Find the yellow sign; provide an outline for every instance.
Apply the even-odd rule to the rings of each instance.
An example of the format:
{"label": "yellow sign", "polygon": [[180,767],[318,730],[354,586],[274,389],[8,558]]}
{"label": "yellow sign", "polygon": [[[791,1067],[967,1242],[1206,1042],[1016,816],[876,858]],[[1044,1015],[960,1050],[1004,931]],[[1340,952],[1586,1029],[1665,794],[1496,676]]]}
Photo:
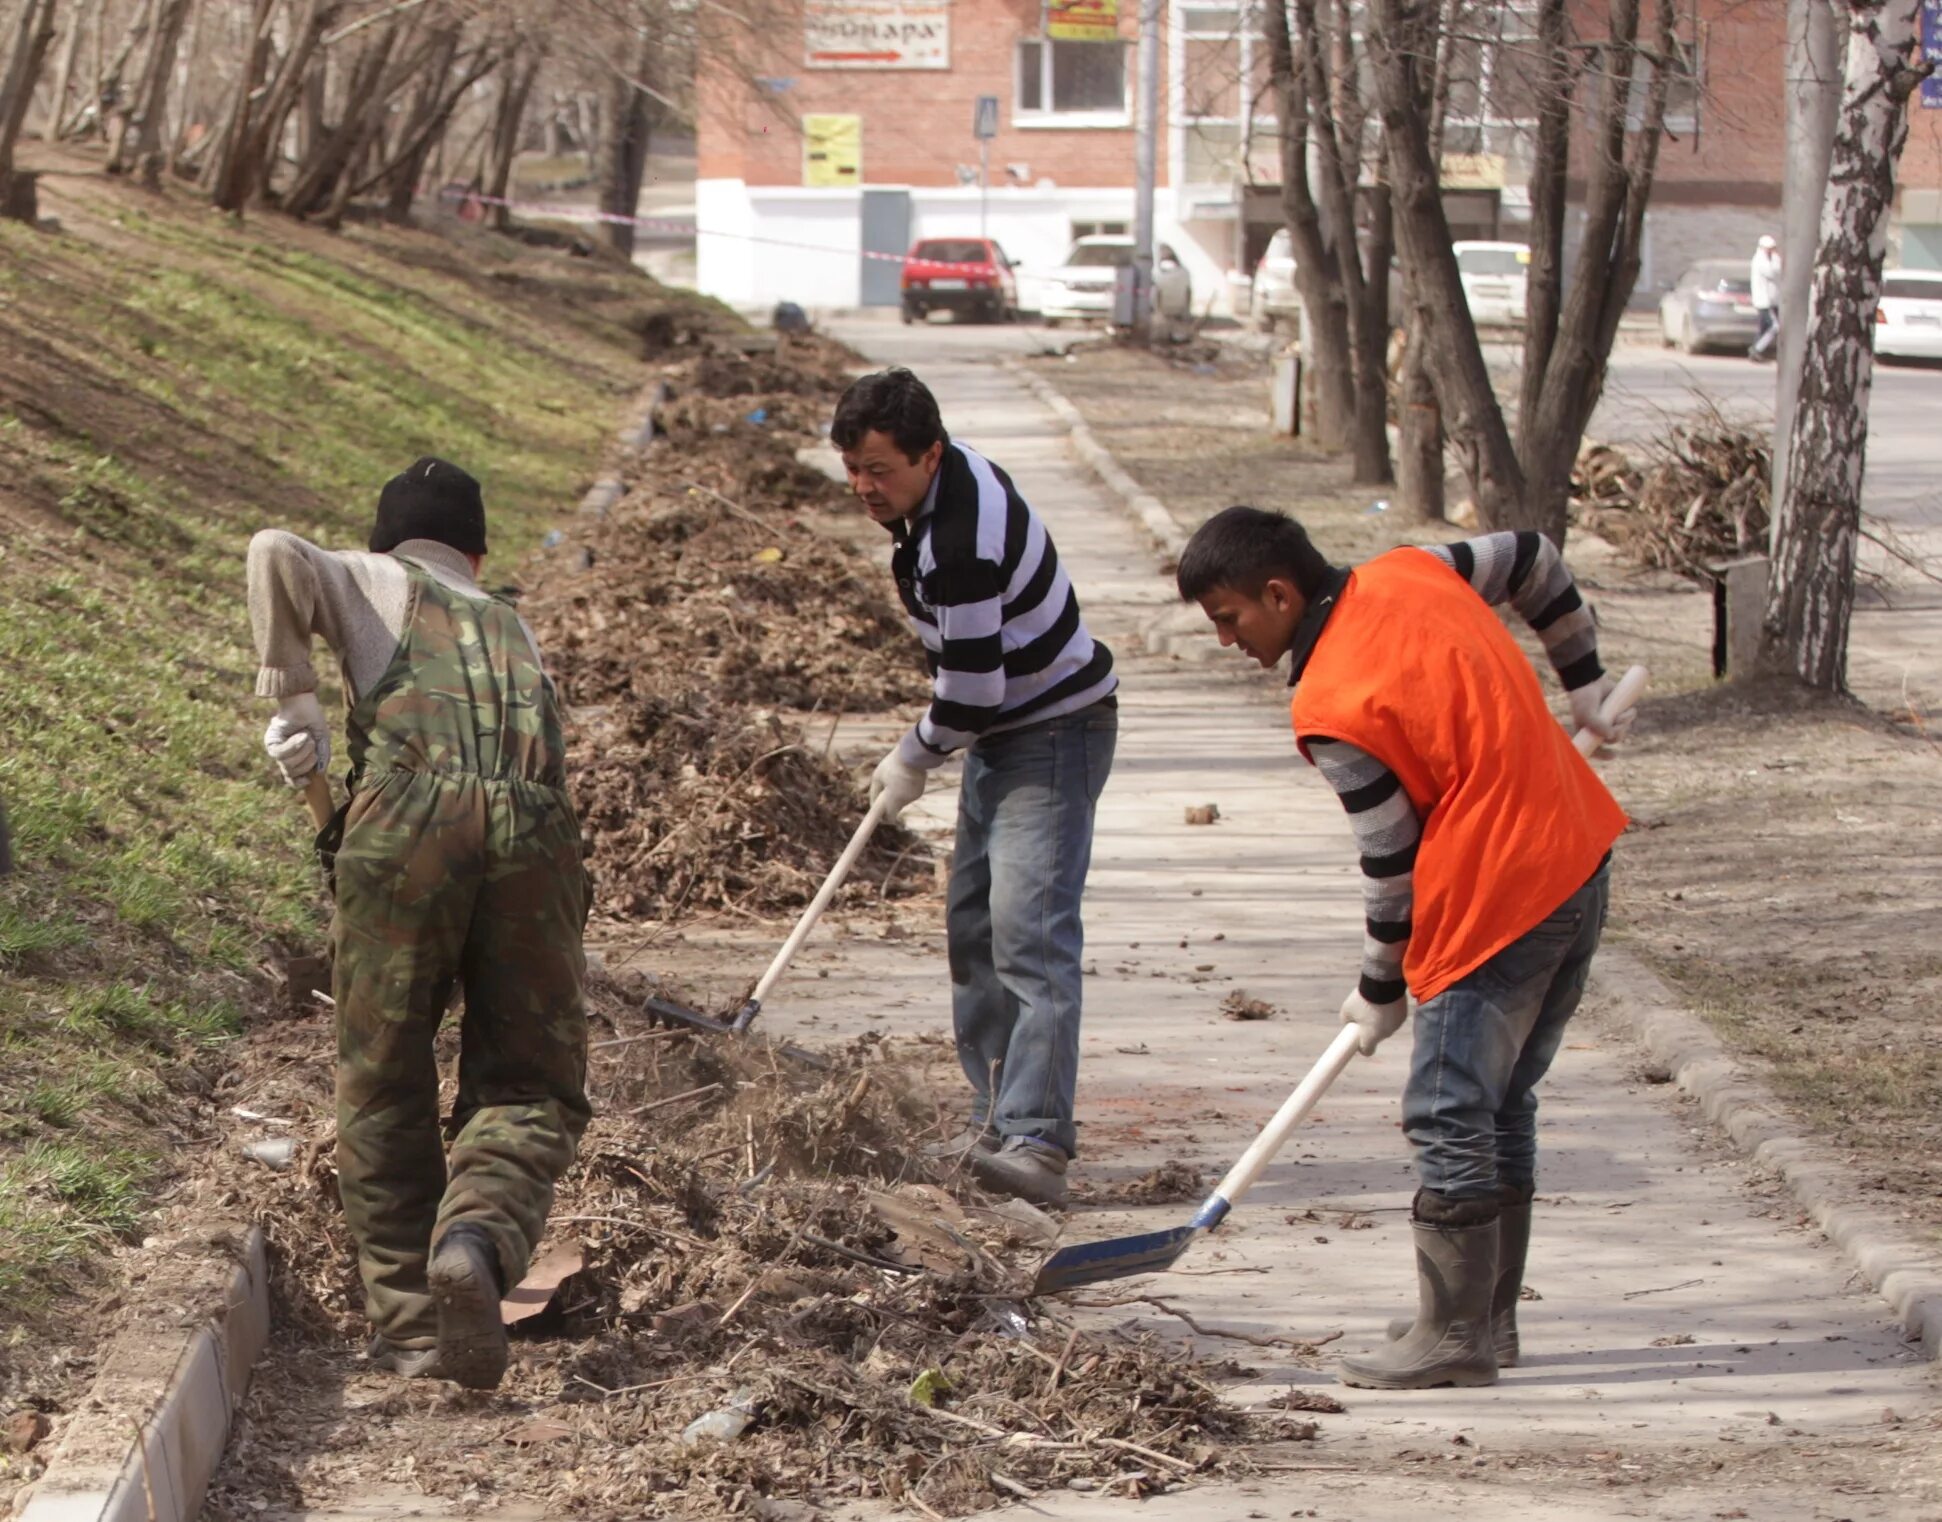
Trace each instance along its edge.
{"label": "yellow sign", "polygon": [[1483,153],[1468,154],[1446,153],[1443,157],[1441,169],[1441,184],[1444,189],[1503,189],[1506,183],[1506,164],[1503,155]]}
{"label": "yellow sign", "polygon": [[1113,41],[1118,39],[1118,0],[1048,0],[1046,12],[1046,34],[1050,39],[1068,41]]}
{"label": "yellow sign", "polygon": [[802,117],[804,148],[804,185],[810,187],[848,187],[862,184],[861,153],[862,119],[859,115],[813,114]]}

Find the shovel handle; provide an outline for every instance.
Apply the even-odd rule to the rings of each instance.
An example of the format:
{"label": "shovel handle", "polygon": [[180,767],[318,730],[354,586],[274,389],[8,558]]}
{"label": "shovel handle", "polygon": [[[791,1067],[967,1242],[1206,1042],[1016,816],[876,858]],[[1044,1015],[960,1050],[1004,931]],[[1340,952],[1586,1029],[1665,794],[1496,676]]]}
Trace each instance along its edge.
{"label": "shovel handle", "polygon": [[[1613,689],[1600,711],[1600,718],[1608,725],[1635,705],[1647,685],[1648,670],[1640,664],[1629,668]],[[1574,734],[1573,744],[1588,760],[1604,741],[1595,729],[1587,727]]]}
{"label": "shovel handle", "polygon": [[1214,1221],[1237,1204],[1298,1124],[1310,1113],[1321,1097],[1357,1053],[1360,1031],[1355,1025],[1344,1025],[1317,1062],[1217,1187],[1214,1199],[1201,1209],[1203,1217],[1220,1202]]}
{"label": "shovel handle", "polygon": [[808,935],[860,857],[882,818],[887,799],[882,794],[867,812],[823,883],[753,990],[749,1001],[759,1007],[785,971]]}
{"label": "shovel handle", "polygon": [[335,805],[328,780],[321,771],[313,771],[305,782],[303,789],[304,800],[319,833],[328,826],[335,812]]}

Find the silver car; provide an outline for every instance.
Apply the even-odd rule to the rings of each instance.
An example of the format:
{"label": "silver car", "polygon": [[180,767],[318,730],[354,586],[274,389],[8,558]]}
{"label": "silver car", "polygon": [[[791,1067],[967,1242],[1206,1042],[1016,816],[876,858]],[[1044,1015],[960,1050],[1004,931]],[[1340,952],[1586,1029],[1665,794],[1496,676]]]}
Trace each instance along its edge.
{"label": "silver car", "polygon": [[1707,259],[1692,264],[1660,301],[1661,340],[1668,347],[1676,346],[1688,354],[1711,348],[1748,348],[1759,332],[1758,317],[1752,303],[1749,259]]}

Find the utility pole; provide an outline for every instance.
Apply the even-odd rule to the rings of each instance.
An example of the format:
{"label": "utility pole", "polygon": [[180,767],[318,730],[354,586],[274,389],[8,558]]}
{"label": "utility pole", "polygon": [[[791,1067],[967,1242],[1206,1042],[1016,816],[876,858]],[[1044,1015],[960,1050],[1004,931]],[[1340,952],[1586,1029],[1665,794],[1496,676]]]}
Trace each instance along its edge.
{"label": "utility pole", "polygon": [[980,238],[987,238],[990,141],[997,133],[999,101],[997,96],[985,95],[978,97],[974,112],[974,135],[978,139],[980,148],[979,182],[980,192]]}
{"label": "utility pole", "polygon": [[1810,324],[1811,293],[1832,149],[1842,93],[1844,28],[1838,23],[1830,0],[1788,0],[1780,314],[1781,328],[1776,347],[1775,421],[1772,441],[1771,500],[1777,507],[1784,495],[1789,465],[1790,435],[1804,361],[1805,338]]}
{"label": "utility pole", "polygon": [[1157,137],[1160,59],[1159,55],[1161,0],[1141,0],[1138,38],[1135,166],[1136,187],[1133,310],[1132,331],[1140,343],[1151,339],[1154,286],[1155,222],[1155,188],[1157,169]]}

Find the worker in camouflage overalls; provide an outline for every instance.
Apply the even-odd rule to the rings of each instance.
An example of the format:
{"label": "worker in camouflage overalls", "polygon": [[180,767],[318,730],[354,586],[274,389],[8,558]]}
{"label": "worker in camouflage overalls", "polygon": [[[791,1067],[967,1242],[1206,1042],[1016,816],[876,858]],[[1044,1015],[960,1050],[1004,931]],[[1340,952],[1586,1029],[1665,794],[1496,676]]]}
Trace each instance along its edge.
{"label": "worker in camouflage overalls", "polygon": [[[498,1302],[520,1280],[587,1121],[583,930],[588,904],[578,825],[566,791],[560,708],[530,632],[508,602],[483,592],[476,579],[486,546],[479,484],[453,464],[425,458],[383,488],[368,553],[326,551],[280,530],[258,533],[249,549],[249,607],[262,664],[257,692],[280,703],[264,744],[292,787],[329,768],[329,733],[309,657],[313,634],[338,655],[347,688],[350,800],[318,842],[334,858],[339,1186],[358,1252],[375,1364],[408,1375],[443,1377],[477,1389],[497,1385],[509,1357]],[[449,1160],[441,1138],[434,1038],[457,982],[466,997]]]}

